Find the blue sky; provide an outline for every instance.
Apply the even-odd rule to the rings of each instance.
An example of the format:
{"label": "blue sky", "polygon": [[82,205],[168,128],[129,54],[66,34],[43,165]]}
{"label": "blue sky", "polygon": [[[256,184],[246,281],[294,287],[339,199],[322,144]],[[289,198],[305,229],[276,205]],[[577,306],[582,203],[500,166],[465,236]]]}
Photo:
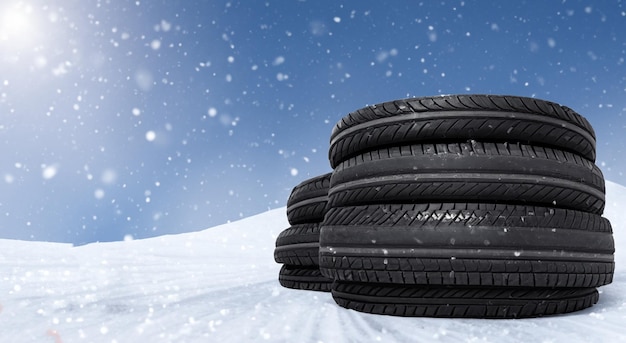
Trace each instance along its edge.
{"label": "blue sky", "polygon": [[407,97],[462,93],[484,93],[532,96],[565,104],[588,118],[598,134],[598,163],[607,179],[626,185],[626,95],[626,4],[622,1],[601,2],[583,1],[517,2],[491,1],[397,2],[277,1],[253,2],[197,1],[3,1],[0,10],[0,116],[0,238],[70,242],[76,244],[137,238],[198,230],[285,205],[290,189],[302,180],[331,170],[326,156],[331,128],[346,113],[369,104]]}

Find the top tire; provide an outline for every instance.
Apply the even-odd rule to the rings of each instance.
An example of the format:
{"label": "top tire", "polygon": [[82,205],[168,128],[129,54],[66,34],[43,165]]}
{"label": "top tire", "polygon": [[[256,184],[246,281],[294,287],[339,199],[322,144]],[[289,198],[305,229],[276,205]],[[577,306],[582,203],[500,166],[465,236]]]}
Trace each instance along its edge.
{"label": "top tire", "polygon": [[596,153],[596,143],[595,134],[590,124],[584,117],[567,107],[552,102],[531,98],[511,96],[487,95],[448,95],[442,96],[402,99],[365,107],[349,114],[340,120],[333,129],[331,136],[329,156],[332,169],[346,159],[368,150],[393,145],[420,142],[445,142],[474,140],[501,142],[518,142],[545,146],[571,152],[582,156],[590,161],[595,163]]}
{"label": "top tire", "polygon": [[331,173],[327,173],[322,175],[302,181],[301,183],[294,187],[287,201],[287,217],[290,224],[292,225],[308,223],[317,223],[323,221],[326,210]]}

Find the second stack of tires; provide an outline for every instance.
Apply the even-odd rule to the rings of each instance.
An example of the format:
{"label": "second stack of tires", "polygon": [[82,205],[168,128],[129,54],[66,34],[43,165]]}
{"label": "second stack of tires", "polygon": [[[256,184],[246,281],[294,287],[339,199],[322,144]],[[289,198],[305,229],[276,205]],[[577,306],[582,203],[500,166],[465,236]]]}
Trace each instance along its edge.
{"label": "second stack of tires", "polygon": [[571,109],[551,102],[521,97],[486,95],[452,95],[400,100],[367,107],[349,114],[336,125],[331,135],[330,160],[333,168],[328,195],[328,209],[320,233],[319,263],[322,275],[335,280],[332,289],[333,298],[341,306],[365,312],[406,316],[509,318],[531,317],[576,311],[593,305],[599,299],[596,287],[611,283],[614,269],[614,246],[611,225],[602,215],[605,201],[603,174],[595,164],[595,134],[589,122]]}
{"label": "second stack of tires", "polygon": [[306,180],[294,187],[287,202],[287,217],[291,226],[281,232],[277,238],[274,254],[275,262],[284,264],[279,272],[279,281],[282,286],[288,288],[321,291],[330,291],[333,280],[325,277],[320,274],[318,259],[320,226],[326,212],[330,179],[330,172],[323,175]]}

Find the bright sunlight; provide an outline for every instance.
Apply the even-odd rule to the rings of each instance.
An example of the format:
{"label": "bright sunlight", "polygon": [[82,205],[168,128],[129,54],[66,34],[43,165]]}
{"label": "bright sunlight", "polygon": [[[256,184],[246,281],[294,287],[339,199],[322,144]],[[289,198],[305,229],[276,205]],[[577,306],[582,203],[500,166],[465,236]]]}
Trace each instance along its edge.
{"label": "bright sunlight", "polygon": [[19,2],[17,3],[0,9],[1,16],[0,27],[0,42],[15,44],[18,46],[25,44],[32,40],[36,31],[33,22],[33,10],[32,6]]}

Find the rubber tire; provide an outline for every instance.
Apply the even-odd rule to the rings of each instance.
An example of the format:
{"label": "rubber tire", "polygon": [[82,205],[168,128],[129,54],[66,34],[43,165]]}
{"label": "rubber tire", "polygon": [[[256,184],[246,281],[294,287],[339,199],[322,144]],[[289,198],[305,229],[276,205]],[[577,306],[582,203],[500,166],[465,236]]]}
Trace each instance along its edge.
{"label": "rubber tire", "polygon": [[422,142],[454,142],[471,140],[519,142],[552,147],[578,154],[595,163],[596,155],[596,143],[595,134],[590,124],[584,117],[567,107],[551,102],[526,97],[492,95],[447,95],[396,100],[366,107],[351,113],[341,119],[334,127],[331,135],[329,154],[330,164],[333,169],[342,161],[368,150],[394,145]]}
{"label": "rubber tire", "polygon": [[306,267],[283,265],[279,273],[279,283],[284,287],[293,289],[310,290],[315,291],[330,292],[333,281],[321,275],[318,267]]}
{"label": "rubber tire", "polygon": [[320,225],[319,223],[309,223],[307,224],[300,224],[294,225],[289,228],[282,231],[277,238],[276,243],[276,247],[274,251],[274,257],[276,262],[295,266],[318,266]]}
{"label": "rubber tire", "polygon": [[306,223],[321,222],[324,218],[328,197],[327,198],[331,174],[327,173],[304,181],[297,185],[292,191],[287,202],[287,216],[288,220],[291,225]]}
{"label": "rubber tire", "polygon": [[450,201],[477,202],[494,202],[554,206],[602,214],[605,202],[605,183],[600,169],[593,163],[575,154],[554,149],[516,143],[487,143],[474,141],[470,143],[424,144],[391,147],[371,151],[346,160],[338,165],[332,175],[329,193],[329,207],[375,203],[398,203]]}
{"label": "rubber tire", "polygon": [[437,287],[384,285],[338,282],[334,282],[332,290],[332,296],[336,303],[342,307],[368,313],[410,317],[478,318],[527,318],[568,313],[581,310],[592,306],[600,299],[596,288],[569,288],[565,289],[545,288],[476,288],[443,286]]}
{"label": "rubber tire", "polygon": [[294,225],[289,228],[282,231],[278,236],[276,240],[276,247],[283,246],[294,244],[305,243],[319,243],[320,227],[320,223],[309,223],[305,224],[300,224]]}
{"label": "rubber tire", "polygon": [[610,222],[598,215],[572,210],[517,205],[460,203],[363,205],[329,209],[320,233],[319,264],[323,275],[336,280],[375,283],[482,286],[549,287],[597,287],[611,282],[614,270],[614,243]]}

